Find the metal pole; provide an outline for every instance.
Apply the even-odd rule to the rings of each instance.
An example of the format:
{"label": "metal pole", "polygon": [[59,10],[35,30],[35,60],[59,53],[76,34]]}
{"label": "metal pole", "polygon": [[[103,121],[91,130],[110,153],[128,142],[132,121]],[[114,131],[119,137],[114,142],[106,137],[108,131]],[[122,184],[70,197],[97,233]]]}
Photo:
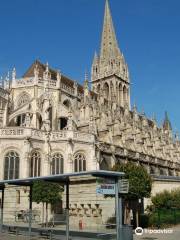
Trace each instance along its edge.
{"label": "metal pole", "polygon": [[3,230],[3,219],[4,211],[3,213],[4,205],[4,188],[2,188],[2,194],[1,207],[1,219],[0,230],[1,234]]}
{"label": "metal pole", "polygon": [[123,212],[122,209],[122,198],[123,197],[119,196],[119,233],[120,239],[123,239],[123,231],[122,233],[123,229],[123,225],[122,212]]}
{"label": "metal pole", "polygon": [[69,182],[67,182],[66,185],[66,240],[69,240]]}
{"label": "metal pole", "polygon": [[32,221],[32,187],[34,186],[30,185],[29,198],[29,239],[31,239],[31,235]]}
{"label": "metal pole", "polygon": [[115,204],[116,220],[116,228],[117,236],[117,240],[120,240],[120,230],[119,232],[120,228],[119,230],[120,224],[120,215],[119,200],[119,194],[118,183],[118,179],[116,179],[115,182]]}

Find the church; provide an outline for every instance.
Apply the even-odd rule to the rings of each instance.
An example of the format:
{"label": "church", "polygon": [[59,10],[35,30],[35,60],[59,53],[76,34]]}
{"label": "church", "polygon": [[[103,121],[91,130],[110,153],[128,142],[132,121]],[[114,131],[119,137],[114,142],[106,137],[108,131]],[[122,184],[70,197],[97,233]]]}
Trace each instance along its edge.
{"label": "church", "polygon": [[[8,74],[0,88],[0,179],[14,179],[83,171],[98,170],[109,170],[118,162],[131,162],[144,166],[154,179],[153,186],[153,193],[162,190],[180,186],[180,142],[177,136],[173,136],[171,124],[166,113],[163,125],[159,126],[154,118],[150,119],[138,112],[136,106],[131,107],[130,98],[130,80],[128,66],[118,45],[109,4],[106,0],[100,52],[95,54],[92,60],[91,81],[86,74],[83,85],[62,74],[47,63],[42,63],[38,60],[34,61],[21,78],[17,78],[15,68]],[[89,207],[89,213],[93,220],[93,214],[104,219],[107,213],[103,213],[103,207],[87,199],[87,202],[72,204],[72,212],[76,212],[78,205]],[[26,193],[18,190],[19,198]],[[22,208],[16,203],[18,208]],[[78,213],[73,216],[78,217]],[[83,214],[88,213],[84,210]]]}

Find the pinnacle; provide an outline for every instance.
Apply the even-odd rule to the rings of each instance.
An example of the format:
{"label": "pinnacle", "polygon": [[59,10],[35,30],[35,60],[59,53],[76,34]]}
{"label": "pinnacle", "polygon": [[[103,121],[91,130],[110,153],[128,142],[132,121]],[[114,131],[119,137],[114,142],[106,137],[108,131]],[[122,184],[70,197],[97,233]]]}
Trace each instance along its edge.
{"label": "pinnacle", "polygon": [[101,52],[100,56],[101,60],[107,59],[105,60],[107,60],[110,58],[117,57],[120,53],[120,51],[118,45],[114,28],[111,14],[108,0],[106,0],[105,8],[104,21],[102,37],[101,46]]}

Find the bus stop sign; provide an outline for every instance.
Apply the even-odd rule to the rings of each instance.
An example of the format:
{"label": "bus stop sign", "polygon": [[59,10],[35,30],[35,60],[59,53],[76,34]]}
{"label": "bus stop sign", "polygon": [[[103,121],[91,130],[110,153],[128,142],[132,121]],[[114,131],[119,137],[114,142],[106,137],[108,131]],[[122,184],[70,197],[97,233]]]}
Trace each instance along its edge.
{"label": "bus stop sign", "polygon": [[129,181],[126,179],[120,179],[118,182],[118,187],[120,195],[121,194],[127,194],[129,191]]}

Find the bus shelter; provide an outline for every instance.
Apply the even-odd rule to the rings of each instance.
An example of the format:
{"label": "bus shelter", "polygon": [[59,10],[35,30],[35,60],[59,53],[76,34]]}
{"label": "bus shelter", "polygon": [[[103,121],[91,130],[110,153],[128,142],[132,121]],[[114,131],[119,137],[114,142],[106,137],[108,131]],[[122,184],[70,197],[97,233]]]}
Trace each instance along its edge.
{"label": "bus shelter", "polygon": [[65,186],[66,192],[65,190],[66,206],[66,230],[65,232],[66,236],[66,240],[70,240],[69,218],[69,209],[70,199],[69,188],[71,183],[71,179],[82,177],[90,176],[93,177],[106,179],[113,180],[115,185],[115,207],[116,229],[116,239],[119,240],[123,238],[121,238],[122,218],[122,205],[119,196],[119,181],[124,175],[124,173],[120,172],[106,171],[101,170],[97,171],[91,171],[74,173],[70,173],[55,175],[38,177],[22,179],[8,180],[6,180],[0,181],[1,199],[1,214],[0,229],[1,233],[3,230],[4,220],[3,222],[4,216],[4,204],[5,200],[4,193],[6,188],[11,185],[15,186],[28,187],[29,187],[29,212],[28,231],[28,235],[31,240],[32,228],[32,220],[31,216],[32,212],[32,193],[33,183],[36,181],[45,181],[49,182],[58,183]]}

